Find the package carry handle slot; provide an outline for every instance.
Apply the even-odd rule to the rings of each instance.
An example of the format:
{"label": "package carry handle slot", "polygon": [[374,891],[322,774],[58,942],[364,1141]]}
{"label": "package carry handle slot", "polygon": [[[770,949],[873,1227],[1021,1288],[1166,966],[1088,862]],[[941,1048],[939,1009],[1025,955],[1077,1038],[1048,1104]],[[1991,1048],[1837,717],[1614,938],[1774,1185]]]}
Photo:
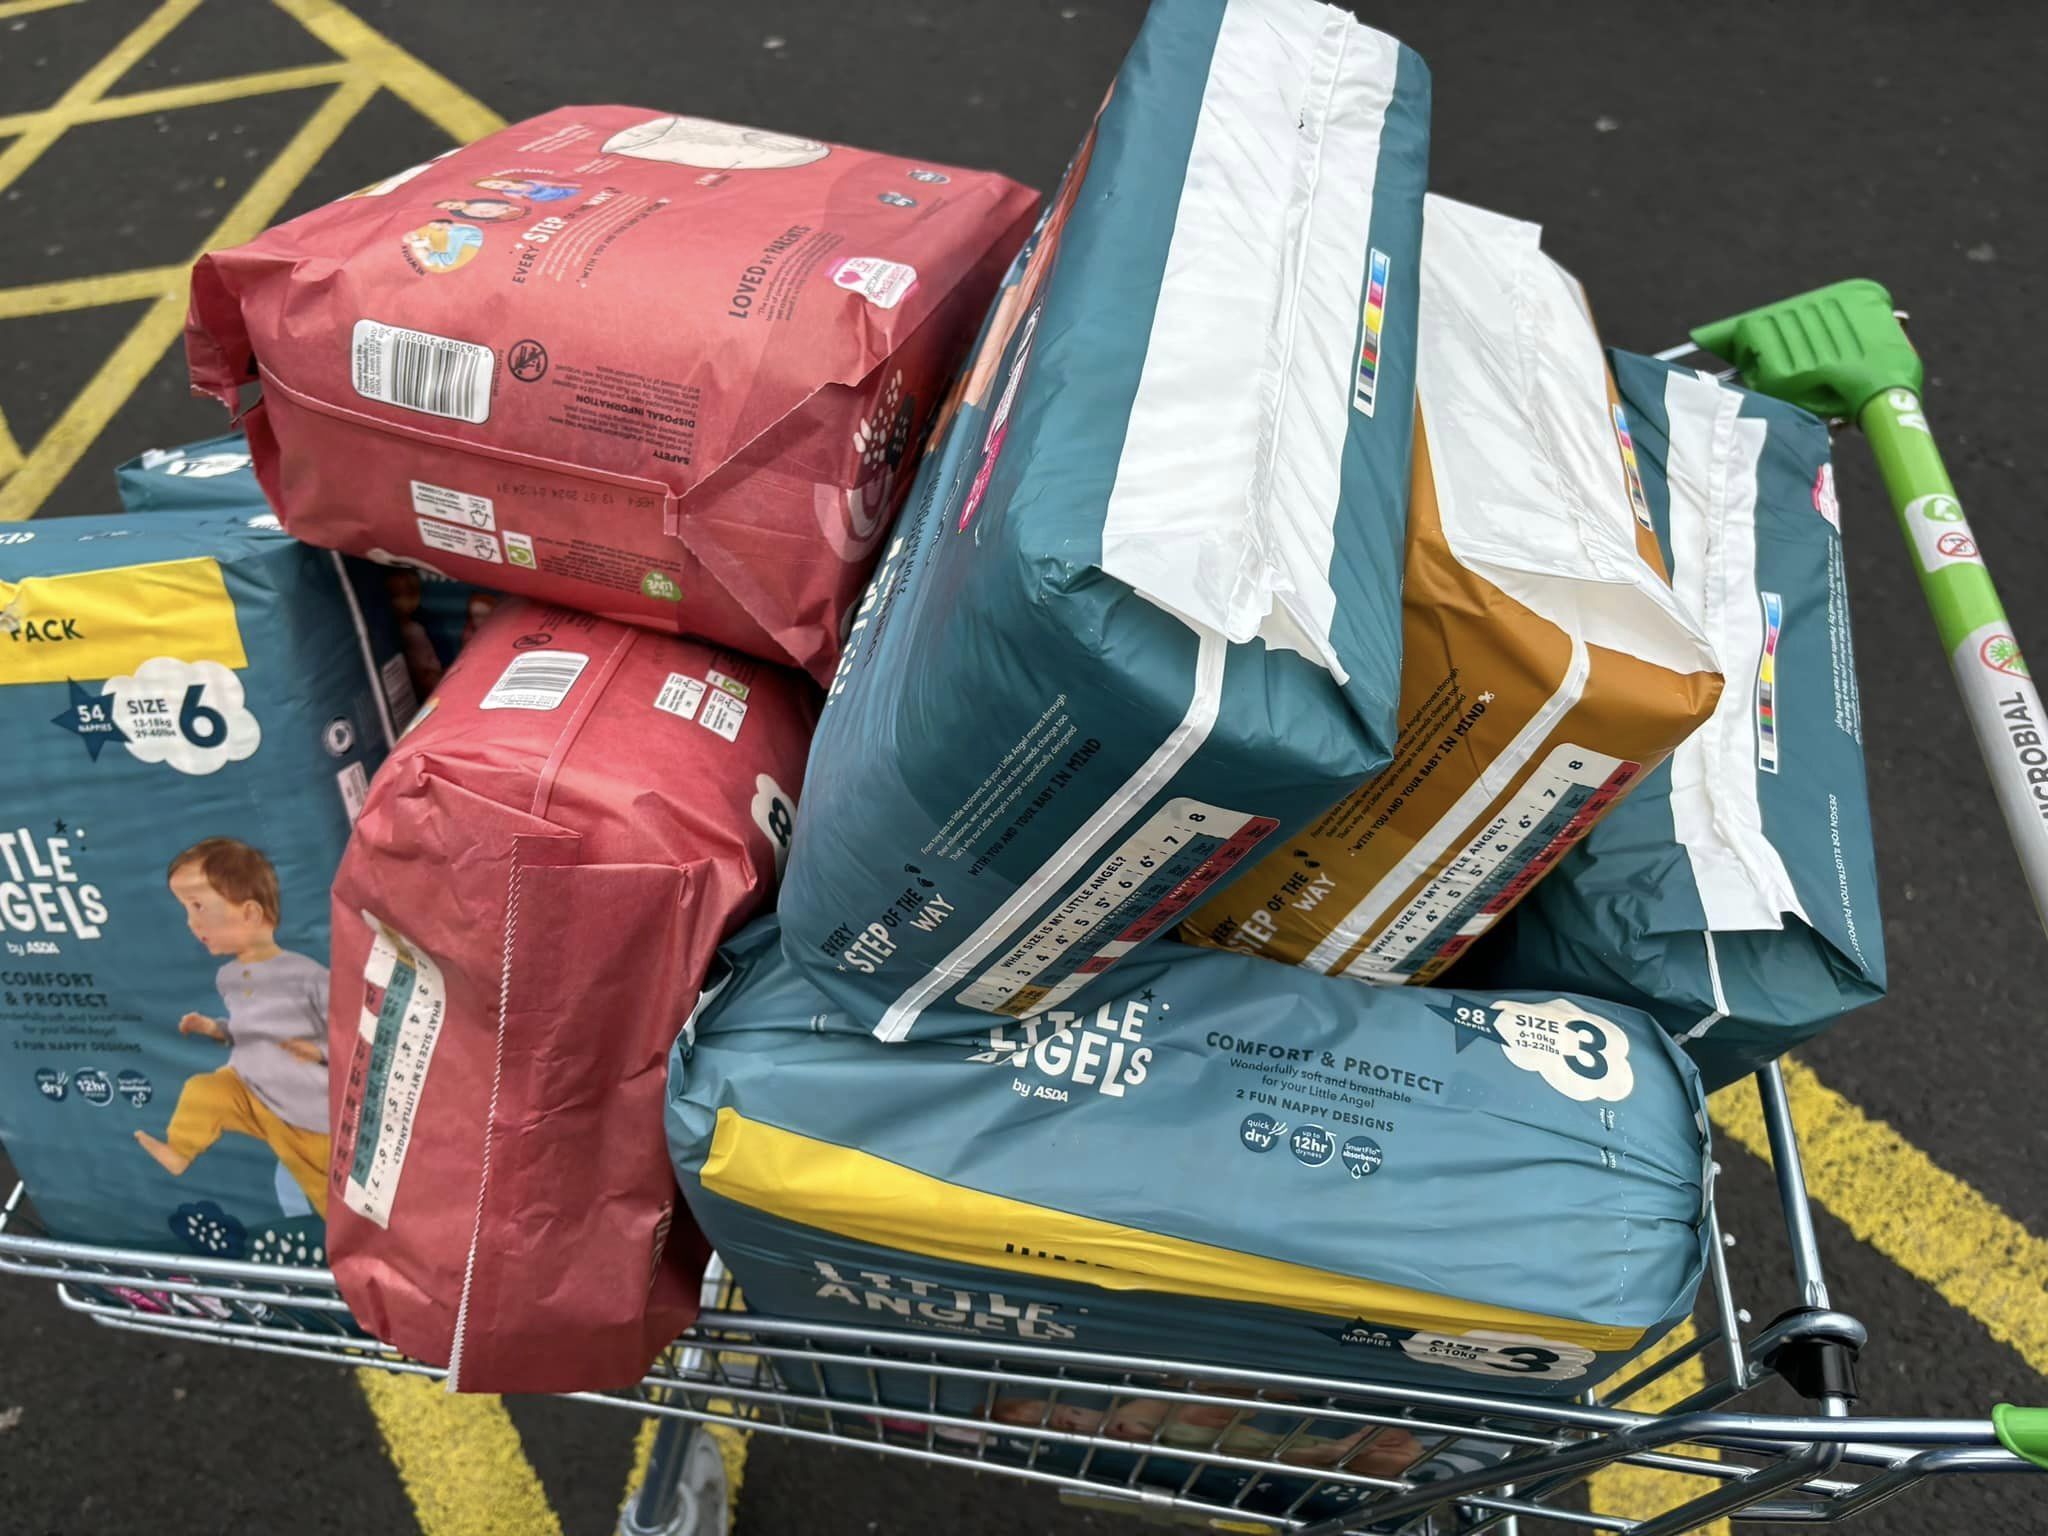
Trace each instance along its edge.
{"label": "package carry handle slot", "polygon": [[1884,287],[1865,278],[1836,283],[1702,326],[1690,333],[1698,347],[1733,364],[1746,386],[1831,419],[1854,421],[1868,437],[1949,659],[2038,913],[2048,925],[2048,721],[2012,628],[1935,441],[1923,404],[1923,366]]}

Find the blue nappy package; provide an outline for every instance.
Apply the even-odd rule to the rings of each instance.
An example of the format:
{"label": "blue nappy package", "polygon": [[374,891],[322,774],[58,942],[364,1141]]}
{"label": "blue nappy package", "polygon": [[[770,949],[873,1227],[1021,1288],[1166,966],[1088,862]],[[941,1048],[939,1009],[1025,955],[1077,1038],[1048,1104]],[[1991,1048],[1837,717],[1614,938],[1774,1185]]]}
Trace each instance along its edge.
{"label": "blue nappy package", "polygon": [[1635,433],[1644,488],[1679,598],[1701,618],[1729,679],[1713,717],[1598,824],[1452,977],[1488,984],[1572,988],[1634,1005],[1658,1017],[1696,1062],[1710,1090],[1750,1073],[1885,992],[1886,972],[1843,549],[1826,426],[1805,411],[1672,364],[1616,351],[1611,363]]}
{"label": "blue nappy package", "polygon": [[678,1177],[694,1214],[756,1308],[777,1316],[1225,1364],[1559,1395],[1593,1386],[1688,1313],[1703,1269],[1707,1134],[1698,1075],[1665,1034],[1637,1011],[1560,993],[1379,988],[1226,952],[1163,944],[1128,962],[1087,1007],[998,1022],[957,1003],[927,1013],[935,1033],[884,1047],[781,955],[776,918],[741,934],[671,1060],[668,1131]]}
{"label": "blue nappy package", "polygon": [[848,636],[819,730],[781,907],[791,959],[887,1040],[916,1034],[927,1011],[962,1004],[998,1021],[1059,1007],[1390,760],[1400,679],[1400,591],[1414,433],[1415,342],[1430,80],[1417,55],[1334,7],[1293,0],[1192,0],[1153,7],[1058,192],[1006,281]]}
{"label": "blue nappy package", "polygon": [[148,1249],[284,1262],[321,1262],[328,1154],[327,1025],[328,888],[371,776],[400,723],[383,688],[395,647],[367,618],[338,561],[245,513],[161,511],[149,517],[81,517],[35,522],[0,535],[0,726],[10,761],[0,830],[0,1138],[53,1236]]}

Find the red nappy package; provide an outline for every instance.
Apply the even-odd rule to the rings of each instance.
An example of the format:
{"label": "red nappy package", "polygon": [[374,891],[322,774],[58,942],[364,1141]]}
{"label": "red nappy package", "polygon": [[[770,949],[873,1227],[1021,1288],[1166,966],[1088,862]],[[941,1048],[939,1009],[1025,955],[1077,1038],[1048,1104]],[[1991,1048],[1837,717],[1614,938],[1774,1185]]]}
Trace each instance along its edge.
{"label": "red nappy package", "polygon": [[665,1063],[721,940],[772,900],[817,708],[815,689],[794,671],[575,611],[513,600],[485,620],[376,778],[333,887],[329,1245],[337,1281],[356,1318],[376,1336],[418,1359],[449,1366],[452,1389],[552,1393],[629,1385],[692,1318],[707,1247],[677,1202],[663,1131]]}
{"label": "red nappy package", "polygon": [[243,417],[261,485],[290,532],[310,542],[792,662],[829,681],[843,628],[906,486],[934,407],[1035,214],[1036,195],[1004,177],[623,105],[560,108],[416,167],[197,262],[186,342],[193,388],[237,409],[243,385],[261,380],[262,398]]}

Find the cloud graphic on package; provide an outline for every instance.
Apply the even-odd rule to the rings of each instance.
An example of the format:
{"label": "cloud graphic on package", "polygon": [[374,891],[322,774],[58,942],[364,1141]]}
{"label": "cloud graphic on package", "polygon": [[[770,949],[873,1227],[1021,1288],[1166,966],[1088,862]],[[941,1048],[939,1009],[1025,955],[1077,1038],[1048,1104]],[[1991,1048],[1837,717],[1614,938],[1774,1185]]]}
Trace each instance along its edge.
{"label": "cloud graphic on package", "polygon": [[232,670],[215,661],[190,662],[159,656],[145,662],[132,674],[109,679],[103,690],[127,739],[127,750],[141,761],[164,764],[187,775],[204,776],[253,755],[261,742],[261,729],[255,716],[246,706],[242,681]]}
{"label": "cloud graphic on package", "polygon": [[1492,1022],[1510,1064],[1538,1075],[1553,1089],[1574,1100],[1619,1102],[1629,1097],[1633,1087],[1633,1070],[1629,1058],[1629,1038],[1621,1026],[1565,999],[1543,1003],[1497,1001]]}

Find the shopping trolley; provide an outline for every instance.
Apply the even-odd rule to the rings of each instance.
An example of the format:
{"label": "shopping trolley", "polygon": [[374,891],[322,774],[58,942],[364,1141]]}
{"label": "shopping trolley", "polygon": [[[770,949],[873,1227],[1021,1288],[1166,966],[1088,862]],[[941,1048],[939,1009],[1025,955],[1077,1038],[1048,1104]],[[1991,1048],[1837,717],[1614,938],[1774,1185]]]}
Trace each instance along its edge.
{"label": "shopping trolley", "polygon": [[[2000,1406],[1985,1420],[1858,1416],[1855,1366],[1867,1329],[1831,1304],[1784,1083],[1775,1065],[1755,1077],[1789,1252],[1783,1308],[1763,1323],[1733,1293],[1716,1199],[1705,1212],[1712,1239],[1702,1321],[1688,1342],[1576,1401],[1536,1401],[1479,1390],[1416,1387],[940,1335],[794,1322],[751,1313],[714,1263],[700,1320],[633,1389],[573,1396],[659,1420],[647,1473],[619,1519],[622,1536],[719,1536],[727,1520],[723,1464],[706,1426],[723,1425],[1037,1483],[1076,1503],[1232,1533],[1513,1535],[1523,1517],[1591,1530],[1675,1536],[1722,1518],[1836,1524],[1937,1475],[2048,1471],[2048,1410]],[[1707,326],[1664,358],[1711,351],[1751,385],[1838,421],[1857,420],[1872,439],[2038,905],[2048,914],[2048,824],[2007,725],[2016,709],[2042,720],[2036,694],[1920,408],[1920,366],[1883,288],[1856,281]],[[17,1187],[0,1211],[0,1272],[55,1281],[62,1305],[110,1328],[355,1367],[442,1376],[365,1336],[319,1263],[258,1263],[115,1249],[40,1236]],[[1671,1473],[1673,1508],[1644,1520],[1587,1510],[1585,1480],[1617,1464]],[[1806,1402],[1803,1413],[1744,1410],[1744,1400],[1776,1381]],[[1693,1361],[1704,1384],[1656,1412],[1641,1405]]]}

